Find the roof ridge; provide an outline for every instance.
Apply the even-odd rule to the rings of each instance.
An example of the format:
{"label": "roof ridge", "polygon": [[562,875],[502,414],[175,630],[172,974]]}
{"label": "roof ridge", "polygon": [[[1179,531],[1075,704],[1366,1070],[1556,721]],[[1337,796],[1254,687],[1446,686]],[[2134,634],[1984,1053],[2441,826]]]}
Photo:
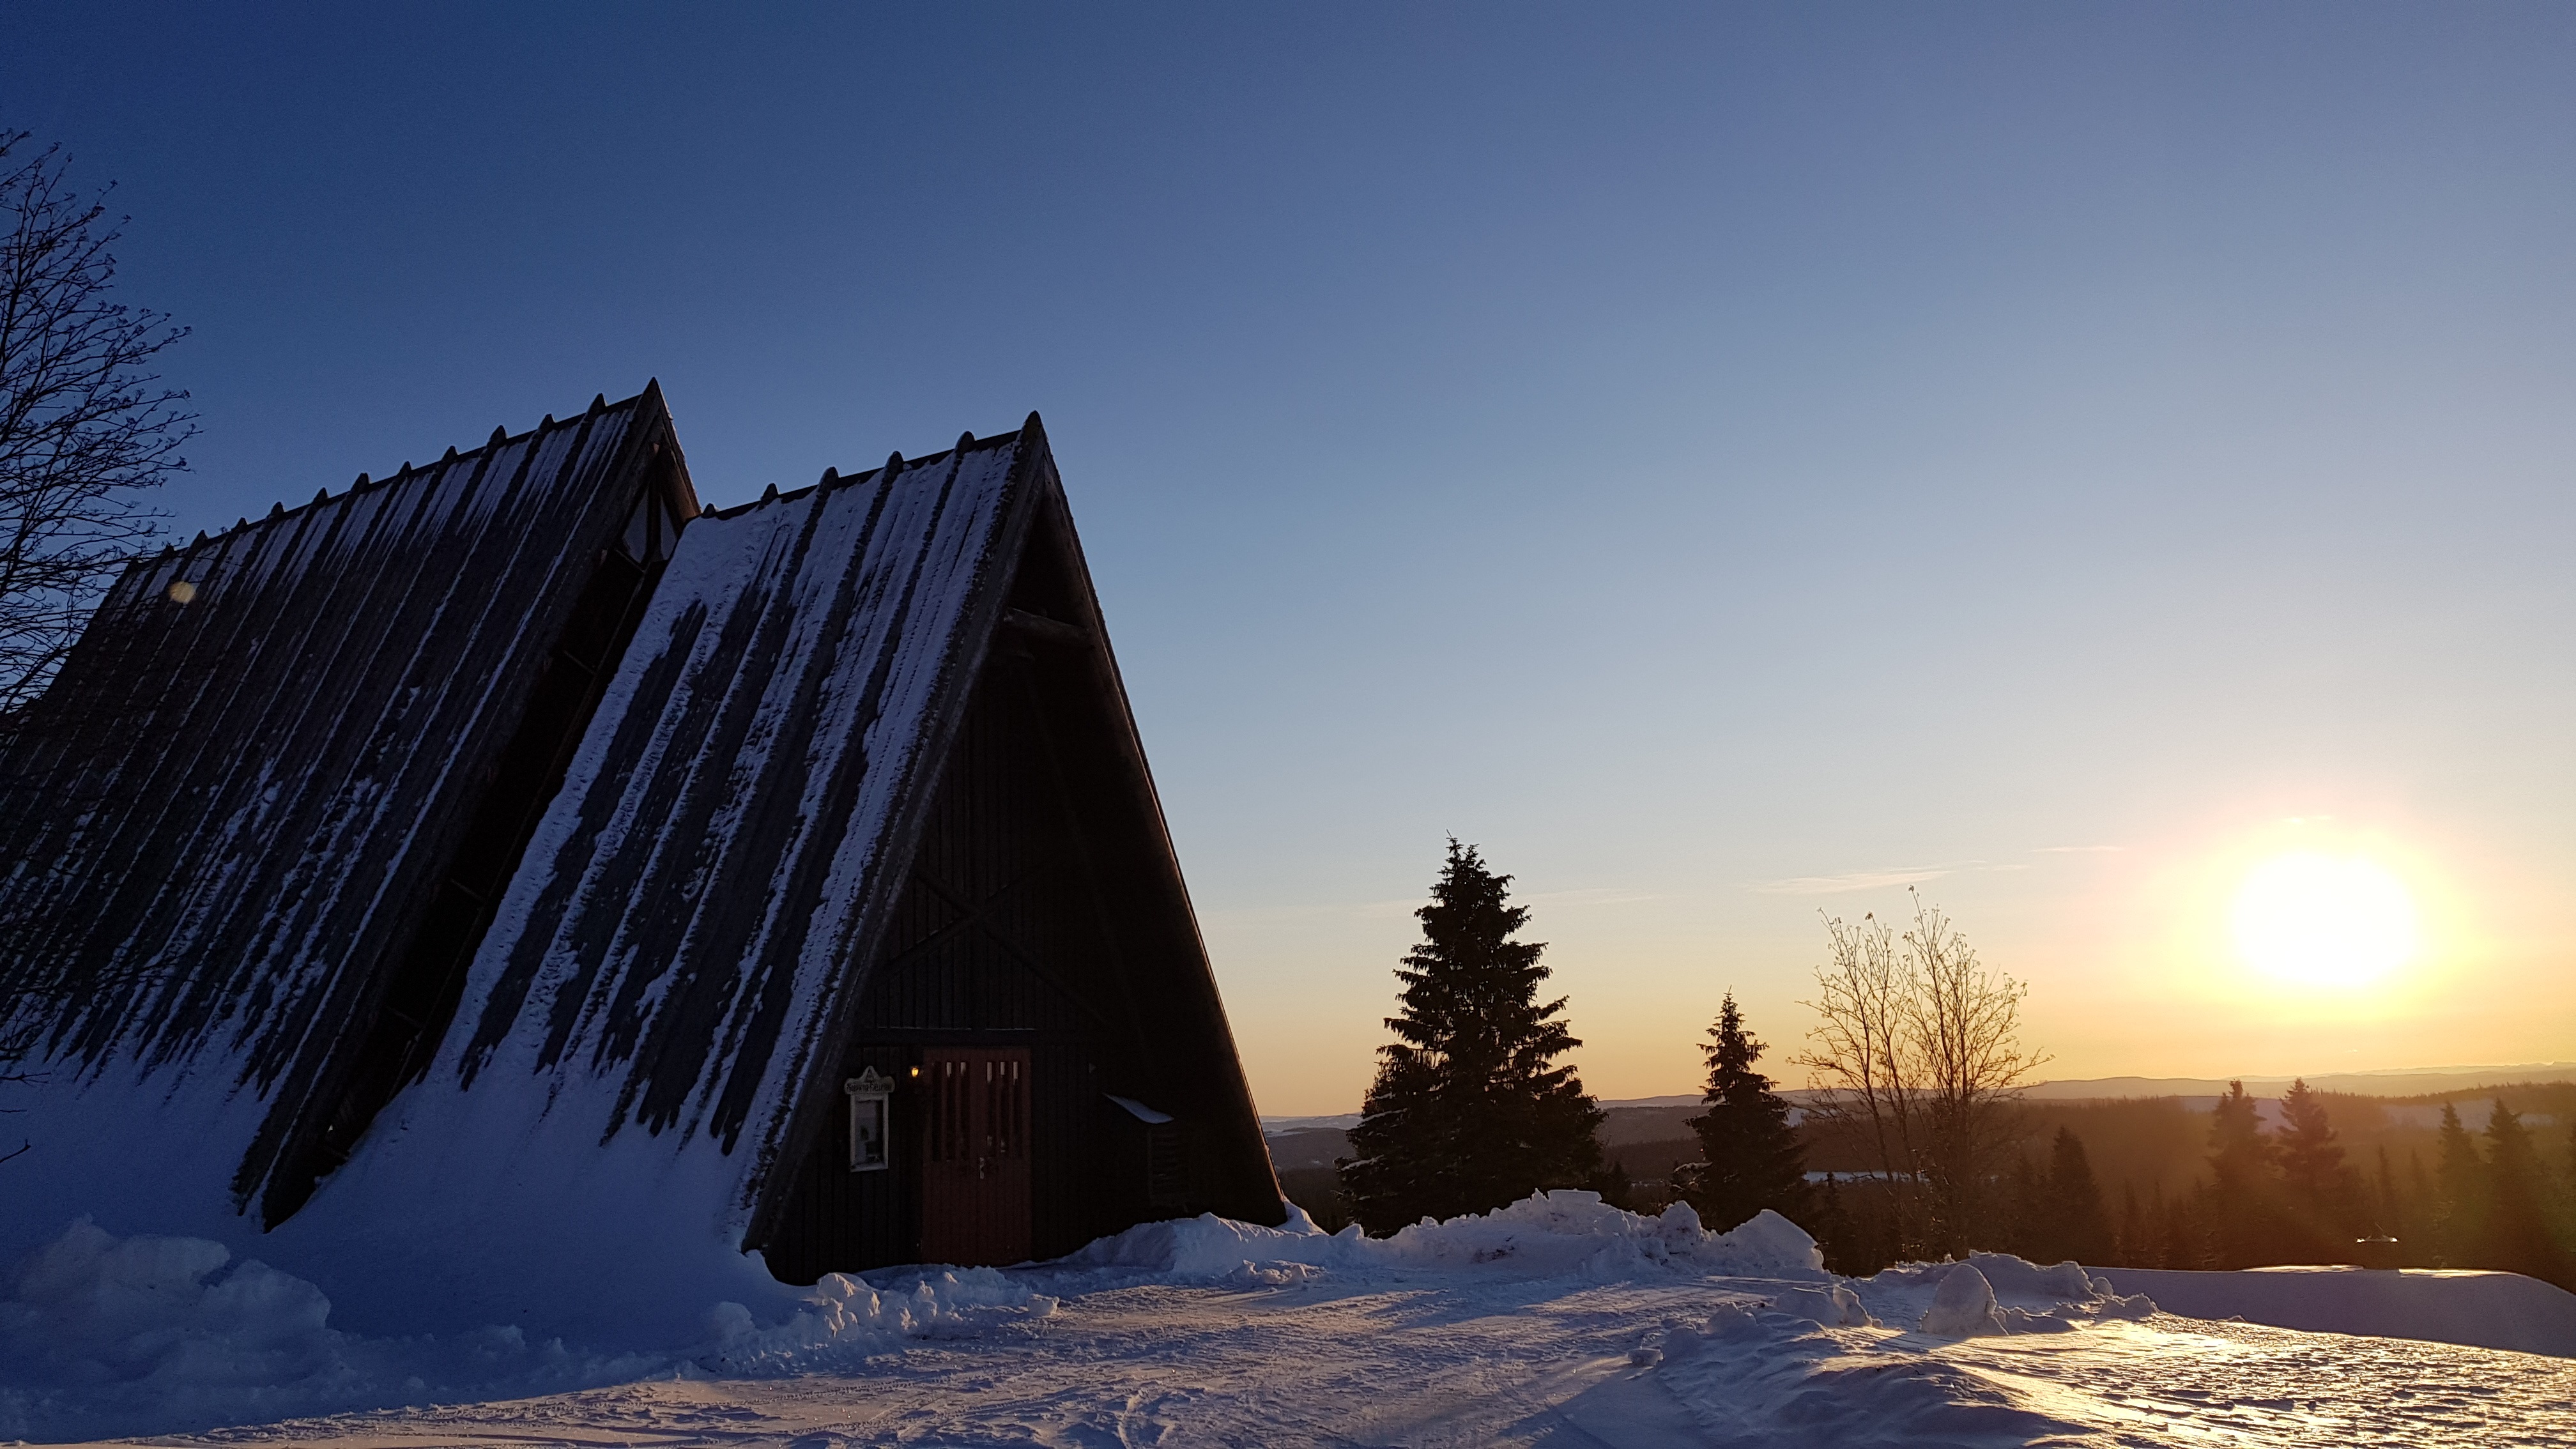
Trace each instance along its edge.
{"label": "roof ridge", "polygon": [[816,483],[792,490],[781,490],[772,482],[758,499],[725,507],[703,509],[701,516],[722,520],[738,517],[775,503],[793,503],[821,490],[874,480],[890,466],[905,474],[949,459],[953,454],[1016,446],[1026,428],[977,438],[971,431],[962,433],[954,447],[916,457],[894,453],[886,465],[850,474],[828,467]]}
{"label": "roof ridge", "polygon": [[342,501],[360,493],[410,480],[417,475],[443,474],[458,464],[469,464],[497,449],[556,430],[582,427],[600,416],[634,407],[648,395],[645,391],[613,403],[598,395],[588,409],[560,420],[550,412],[536,425],[515,435],[499,424],[485,442],[468,452],[449,447],[437,463],[419,469],[406,459],[395,474],[378,479],[361,470],[345,490],[335,495],[325,486],[306,503],[289,507],[278,501],[260,519],[241,519],[232,527],[210,534],[201,529],[190,544],[165,544],[159,556],[165,557],[294,519],[327,503]]}

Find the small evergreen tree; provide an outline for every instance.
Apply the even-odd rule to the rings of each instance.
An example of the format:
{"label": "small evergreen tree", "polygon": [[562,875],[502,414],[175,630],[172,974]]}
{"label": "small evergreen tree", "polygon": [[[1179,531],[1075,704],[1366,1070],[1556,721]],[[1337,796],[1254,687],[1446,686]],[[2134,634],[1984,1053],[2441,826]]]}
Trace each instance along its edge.
{"label": "small evergreen tree", "polygon": [[1706,1033],[1712,1040],[1702,1044],[1708,1075],[1703,1098],[1707,1111],[1689,1122],[1702,1147],[1703,1162],[1688,1185],[1686,1196],[1708,1229],[1729,1230],[1768,1208],[1796,1220],[1806,1217],[1811,1204],[1801,1143],[1788,1120],[1788,1104],[1771,1090],[1770,1078],[1752,1069],[1766,1045],[1746,1031],[1731,991],[1724,996],[1717,1021]]}
{"label": "small evergreen tree", "polygon": [[2402,1252],[2412,1252],[2414,1245],[2412,1240],[2414,1228],[2386,1146],[2382,1144],[2377,1148],[2374,1201],[2371,1225],[2373,1233],[2396,1239]]}
{"label": "small evergreen tree", "polygon": [[2009,1169],[2003,1173],[1999,1192],[1990,1191],[1983,1196],[1990,1205],[1986,1222],[1980,1223],[1973,1246],[2014,1255],[2036,1262],[2053,1262],[2057,1250],[2055,1224],[2050,1220],[2049,1181],[2026,1154],[2016,1154]]}
{"label": "small evergreen tree", "polygon": [[2124,1182],[2123,1205],[2117,1236],[2115,1263],[2122,1266],[2153,1267],[2156,1260],[2150,1256],[2151,1237],[2133,1182]]}
{"label": "small evergreen tree", "polygon": [[2438,1266],[2442,1260],[2437,1241],[2440,1219],[2439,1198],[2419,1152],[2410,1150],[2408,1180],[2408,1221],[2417,1235],[2415,1242],[2405,1250],[2405,1260],[2409,1266]]}
{"label": "small evergreen tree", "polygon": [[1538,1002],[1537,987],[1551,973],[1538,962],[1544,945],[1512,940],[1529,913],[1508,903],[1509,877],[1489,871],[1475,848],[1453,840],[1430,903],[1416,911],[1425,934],[1399,967],[1401,1014],[1385,1022],[1400,1040],[1380,1048],[1381,1064],[1350,1137],[1355,1156],[1340,1167],[1355,1217],[1369,1232],[1385,1234],[1417,1220],[1491,1211],[1540,1190],[1583,1186],[1598,1180],[1602,1159],[1595,1131],[1605,1115],[1585,1093],[1573,1068],[1551,1063],[1580,1044],[1560,1017],[1565,1001]]}
{"label": "small evergreen tree", "polygon": [[2177,1269],[2198,1269],[2210,1266],[2214,1257],[2204,1225],[2208,1217],[2207,1203],[2215,1191],[2207,1184],[2200,1184],[2191,1194],[2170,1203],[2164,1202],[2158,1187],[2158,1214],[2164,1225],[2161,1267]]}
{"label": "small evergreen tree", "polygon": [[1829,1172],[1813,1195],[1814,1205],[1810,1213],[1816,1238],[1829,1270],[1843,1274],[1865,1273],[1875,1269],[1860,1266],[1860,1248],[1852,1216],[1846,1206],[1841,1188],[1834,1174]]}
{"label": "small evergreen tree", "polygon": [[[2046,1261],[2074,1260],[2085,1264],[2106,1264],[2113,1256],[2113,1236],[2104,1203],[2080,1135],[2061,1125],[2052,1142],[2050,1165],[2044,1201],[2049,1225]],[[2134,1211],[2135,1202],[2133,1193],[2129,1204]]]}

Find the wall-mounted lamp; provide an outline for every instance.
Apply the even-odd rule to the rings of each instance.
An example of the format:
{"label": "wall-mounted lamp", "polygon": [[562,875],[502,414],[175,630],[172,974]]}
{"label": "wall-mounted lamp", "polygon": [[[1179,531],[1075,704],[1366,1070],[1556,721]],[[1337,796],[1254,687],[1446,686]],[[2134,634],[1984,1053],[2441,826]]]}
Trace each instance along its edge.
{"label": "wall-mounted lamp", "polygon": [[869,1066],[859,1077],[845,1080],[844,1089],[850,1105],[849,1142],[849,1170],[856,1172],[886,1170],[889,1166],[888,1148],[890,1120],[889,1098],[894,1083]]}

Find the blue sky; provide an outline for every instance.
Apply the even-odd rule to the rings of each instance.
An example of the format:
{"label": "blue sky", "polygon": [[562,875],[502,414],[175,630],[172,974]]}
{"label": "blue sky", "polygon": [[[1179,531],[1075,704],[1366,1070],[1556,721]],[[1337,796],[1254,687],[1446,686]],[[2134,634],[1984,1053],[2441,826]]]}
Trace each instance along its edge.
{"label": "blue sky", "polygon": [[[168,362],[205,417],[191,475],[166,500],[183,535],[661,379],[712,503],[1046,417],[1264,1109],[1326,1112],[1356,1104],[1418,900],[1452,831],[1519,876],[1605,1095],[1687,1090],[1694,1034],[1730,984],[1778,1050],[1795,1046],[1823,911],[1897,910],[1914,883],[2016,977],[2052,1074],[2269,1072],[2576,1056],[2576,670],[2576,501],[2576,11],[2536,6],[857,7],[9,6],[0,121],[62,142],[128,213],[124,289],[196,329]],[[2408,880],[2426,917],[2421,959],[2370,993],[2300,993],[2246,973],[2216,923],[2246,862],[2290,848],[2369,854]]]}

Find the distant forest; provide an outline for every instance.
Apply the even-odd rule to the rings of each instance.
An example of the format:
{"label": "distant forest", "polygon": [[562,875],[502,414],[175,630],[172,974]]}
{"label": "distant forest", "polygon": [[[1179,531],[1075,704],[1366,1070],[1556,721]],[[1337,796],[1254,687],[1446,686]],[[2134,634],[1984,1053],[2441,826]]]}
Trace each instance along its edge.
{"label": "distant forest", "polygon": [[2319,1091],[2295,1080],[2276,1098],[2256,1098],[2237,1081],[2218,1097],[2030,1101],[2024,1094],[2047,1055],[2020,1040],[2021,981],[1988,968],[1946,913],[1909,890],[1910,919],[1820,915],[1828,946],[1803,1047],[1786,1059],[1810,1081],[1795,1106],[1757,1066],[1767,1051],[1728,989],[1700,1047],[1708,1077],[1697,1103],[1598,1104],[1563,1057],[1577,1047],[1561,998],[1544,999],[1543,944],[1517,939],[1529,916],[1475,847],[1452,838],[1416,943],[1397,968],[1399,1010],[1359,1117],[1346,1133],[1318,1125],[1269,1138],[1283,1190],[1328,1230],[1350,1221],[1384,1235],[1425,1219],[1491,1211],[1540,1190],[1591,1189],[1621,1208],[1654,1213],[1679,1198],[1719,1231],[1775,1210],[1809,1230],[1836,1271],[1865,1276],[1894,1262],[1996,1250],[2041,1262],[2199,1270],[2311,1264],[2511,1270],[2576,1289],[2576,1082],[2539,1082],[2388,1098]]}
{"label": "distant forest", "polygon": [[[2310,1093],[2331,1133],[2322,1199],[2311,1205],[2292,1190],[2277,1158],[2282,1125],[2276,1108],[2265,1106],[2258,1176],[2224,1197],[2213,1162],[2216,1109],[2177,1097],[2023,1103],[2016,1107],[2019,1149],[2009,1154],[1976,1246],[2049,1259],[2072,1257],[2096,1266],[2203,1268],[2360,1259],[2362,1238],[2395,1239],[2376,1248],[2400,1267],[2511,1267],[2576,1288],[2565,1266],[2576,1248],[2576,1082],[2518,1084],[2395,1098],[2324,1092]],[[1809,1172],[1835,1174],[1831,1188],[1807,1216],[1836,1271],[1865,1275],[1893,1260],[1875,1220],[1867,1150],[1817,1119],[1798,1126]],[[1631,1210],[1658,1212],[1671,1200],[1675,1168],[1700,1159],[1702,1146],[1682,1123],[1697,1107],[1612,1108],[1600,1136]],[[2529,1192],[2545,1235],[2537,1261],[2494,1261],[2530,1253],[2535,1245],[2498,1242],[2525,1225],[2497,1221],[2489,1124],[2498,1101],[2519,1120],[2531,1154]],[[1282,1187],[1327,1228],[1349,1220],[1329,1161],[1339,1135],[1308,1131],[1280,1152]],[[2056,1182],[2061,1131],[2079,1145],[2094,1207],[2084,1208],[2081,1184]],[[2452,1106],[2463,1138],[2445,1145],[2441,1111]]]}
{"label": "distant forest", "polygon": [[[2576,1082],[2518,1084],[2400,1098],[2309,1092],[2317,1117],[2304,1135],[2274,1111],[2225,1131],[2226,1102],[2204,1109],[2175,1098],[2025,1103],[2018,1108],[2021,1149],[2008,1158],[1977,1245],[2045,1260],[2069,1256],[2102,1266],[2233,1268],[2285,1263],[2366,1262],[2373,1266],[2495,1268],[2523,1272],[2576,1289]],[[1813,1227],[1843,1271],[1872,1272],[1887,1256],[1872,1240],[1872,1185],[1865,1179],[1839,1180]],[[1813,1132],[1806,1137],[1810,1170],[1846,1173],[1862,1166],[1856,1145]]]}

